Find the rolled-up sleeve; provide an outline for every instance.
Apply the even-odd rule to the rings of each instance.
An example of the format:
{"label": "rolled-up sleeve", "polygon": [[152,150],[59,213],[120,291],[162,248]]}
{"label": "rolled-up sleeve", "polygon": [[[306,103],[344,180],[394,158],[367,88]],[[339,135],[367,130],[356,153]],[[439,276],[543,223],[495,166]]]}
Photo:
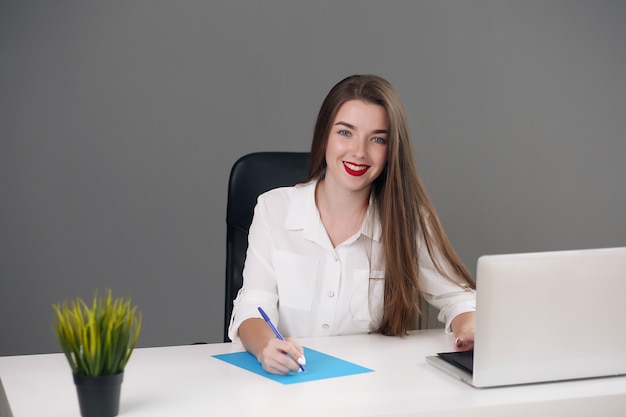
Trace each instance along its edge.
{"label": "rolled-up sleeve", "polygon": [[259,306],[263,308],[274,323],[278,324],[277,302],[278,298],[276,280],[271,261],[271,235],[267,207],[261,197],[255,207],[253,220],[249,230],[248,245],[243,273],[243,285],[233,303],[233,309],[228,334],[229,338],[234,342],[240,343],[238,332],[239,327],[244,320],[251,318],[261,318],[261,314],[257,311]]}
{"label": "rolled-up sleeve", "polygon": [[467,312],[472,312],[476,310],[476,292],[463,279],[453,272],[451,267],[445,262],[439,262],[441,266],[451,279],[447,278],[438,272],[424,244],[420,243],[419,265],[420,267],[419,275],[421,288],[425,299],[431,305],[439,310],[438,320],[445,323],[445,332],[451,332],[450,322],[458,315]]}

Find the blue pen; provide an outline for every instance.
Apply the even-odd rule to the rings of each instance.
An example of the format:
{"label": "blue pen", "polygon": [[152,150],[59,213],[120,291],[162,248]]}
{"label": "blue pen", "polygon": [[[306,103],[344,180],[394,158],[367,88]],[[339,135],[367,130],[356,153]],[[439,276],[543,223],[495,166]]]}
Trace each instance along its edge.
{"label": "blue pen", "polygon": [[[258,310],[262,316],[265,321],[272,330],[278,339],[283,341],[285,340],[276,327],[274,326],[269,317],[261,307],[258,307]],[[298,361],[297,361],[302,372],[306,372],[304,366],[299,362],[303,359],[299,357]]]}

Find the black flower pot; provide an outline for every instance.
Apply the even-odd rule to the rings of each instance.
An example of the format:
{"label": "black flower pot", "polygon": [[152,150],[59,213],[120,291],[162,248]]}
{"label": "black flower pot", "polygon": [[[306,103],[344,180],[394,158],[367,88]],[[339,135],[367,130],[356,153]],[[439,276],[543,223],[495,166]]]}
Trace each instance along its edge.
{"label": "black flower pot", "polygon": [[112,417],[117,416],[119,409],[121,386],[123,379],[123,372],[114,375],[96,376],[86,376],[74,375],[74,381],[76,386],[81,414],[84,417]]}

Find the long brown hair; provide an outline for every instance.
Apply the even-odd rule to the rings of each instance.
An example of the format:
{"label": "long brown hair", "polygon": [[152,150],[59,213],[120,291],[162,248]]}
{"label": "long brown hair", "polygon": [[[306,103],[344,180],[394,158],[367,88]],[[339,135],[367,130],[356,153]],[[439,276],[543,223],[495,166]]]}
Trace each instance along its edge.
{"label": "long brown hair", "polygon": [[429,254],[438,272],[455,282],[447,273],[441,261],[447,263],[453,273],[461,277],[470,287],[475,288],[475,282],[451,245],[434,208],[417,173],[411,146],[411,138],[403,104],[397,91],[387,80],[375,75],[353,75],[339,82],[330,90],[319,111],[313,134],[308,180],[324,178],[326,169],[325,152],[331,125],[339,109],[346,101],[356,99],[383,106],[387,112],[388,122],[388,143],[386,168],[372,184],[372,196],[382,229],[382,241],[385,270],[384,304],[383,315],[378,331],[387,335],[400,335],[410,329],[415,317],[420,311],[418,299],[422,296],[419,284],[418,234],[422,235]]}

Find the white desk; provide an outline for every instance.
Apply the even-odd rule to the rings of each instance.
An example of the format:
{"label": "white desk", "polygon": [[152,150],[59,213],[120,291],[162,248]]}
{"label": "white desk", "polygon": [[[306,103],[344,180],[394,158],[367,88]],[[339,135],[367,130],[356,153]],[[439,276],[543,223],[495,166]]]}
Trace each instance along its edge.
{"label": "white desk", "polygon": [[[452,340],[439,329],[414,332],[405,338],[368,335],[302,339],[303,345],[376,370],[369,373],[288,385],[281,384],[211,357],[216,354],[240,351],[242,346],[231,344],[216,344],[136,349],[126,369],[122,390],[120,416],[180,417],[191,416],[313,416],[317,417],[352,416],[569,416],[626,416],[626,377],[618,377],[490,389],[474,389],[425,363],[424,356],[451,349]],[[78,403],[69,367],[63,354],[0,357],[0,376],[15,417],[43,416],[54,417],[79,416]]]}

